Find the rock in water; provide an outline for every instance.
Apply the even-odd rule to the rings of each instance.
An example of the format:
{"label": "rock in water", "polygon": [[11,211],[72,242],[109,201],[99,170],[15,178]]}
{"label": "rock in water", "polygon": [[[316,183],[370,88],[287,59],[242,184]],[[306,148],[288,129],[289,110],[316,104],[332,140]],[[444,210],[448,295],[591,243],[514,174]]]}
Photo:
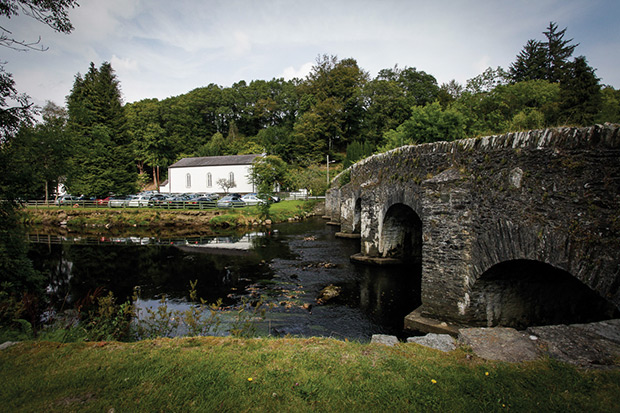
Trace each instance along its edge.
{"label": "rock in water", "polygon": [[341,291],[341,287],[330,284],[321,290],[317,299],[317,303],[320,304],[324,304],[333,299],[339,296]]}

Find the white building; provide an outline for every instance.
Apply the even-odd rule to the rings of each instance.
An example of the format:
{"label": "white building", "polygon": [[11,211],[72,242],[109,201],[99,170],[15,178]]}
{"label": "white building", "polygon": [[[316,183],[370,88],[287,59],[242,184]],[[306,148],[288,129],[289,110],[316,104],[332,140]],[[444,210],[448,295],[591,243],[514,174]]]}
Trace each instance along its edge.
{"label": "white building", "polygon": [[168,167],[168,180],[160,187],[160,192],[169,193],[224,193],[224,189],[218,184],[218,180],[224,179],[235,184],[228,191],[242,194],[256,192],[254,185],[250,181],[250,173],[254,159],[263,155],[252,154],[250,155],[218,156],[204,157],[184,158]]}

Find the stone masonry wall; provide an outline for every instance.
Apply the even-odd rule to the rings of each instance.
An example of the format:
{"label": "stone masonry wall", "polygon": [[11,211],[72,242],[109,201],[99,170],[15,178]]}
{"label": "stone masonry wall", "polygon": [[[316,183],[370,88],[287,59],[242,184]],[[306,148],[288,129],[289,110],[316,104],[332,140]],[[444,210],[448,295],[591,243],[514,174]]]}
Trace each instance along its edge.
{"label": "stone masonry wall", "polygon": [[327,195],[327,214],[340,221],[344,232],[353,230],[354,207],[358,198],[362,200],[361,237],[361,253],[371,256],[382,256],[381,232],[385,213],[394,203],[402,203],[415,211],[422,221],[422,308],[424,314],[458,322],[470,322],[473,285],[482,274],[494,265],[508,260],[525,259],[545,262],[568,272],[620,309],[620,130],[618,125],[598,125],[587,128],[561,128],[514,133],[497,136],[403,147],[365,159],[350,168],[350,183],[332,188]]}

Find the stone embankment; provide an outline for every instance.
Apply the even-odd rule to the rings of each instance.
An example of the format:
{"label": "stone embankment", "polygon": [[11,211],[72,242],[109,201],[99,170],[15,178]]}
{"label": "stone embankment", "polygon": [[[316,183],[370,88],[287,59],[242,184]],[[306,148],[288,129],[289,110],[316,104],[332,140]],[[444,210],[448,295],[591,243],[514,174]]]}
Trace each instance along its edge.
{"label": "stone embankment", "polygon": [[[620,368],[620,319],[595,322],[596,323],[531,327],[523,331],[503,327],[483,328],[461,328],[456,339],[447,334],[430,333],[422,337],[411,337],[407,341],[444,351],[454,350],[458,345],[470,347],[477,356],[489,360],[512,362],[530,361],[545,356],[582,367],[591,368]],[[390,345],[399,343],[395,336],[374,335],[371,343]]]}

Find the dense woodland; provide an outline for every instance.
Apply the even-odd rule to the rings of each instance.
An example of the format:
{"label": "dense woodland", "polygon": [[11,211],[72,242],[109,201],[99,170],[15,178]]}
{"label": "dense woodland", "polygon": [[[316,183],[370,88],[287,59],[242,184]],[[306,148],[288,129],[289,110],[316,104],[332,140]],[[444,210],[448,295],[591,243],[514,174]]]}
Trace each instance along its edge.
{"label": "dense woodland", "polygon": [[243,81],[224,87],[213,84],[165,100],[147,99],[122,105],[120,84],[110,64],[92,65],[85,74],[77,74],[65,108],[49,103],[43,110],[43,121],[37,124],[23,125],[12,142],[14,160],[42,159],[35,169],[29,163],[28,170],[41,183],[28,195],[39,197],[61,178],[71,193],[96,196],[131,193],[151,182],[164,180],[167,166],[184,157],[261,153],[275,156],[286,162],[288,173],[281,178],[283,187],[313,189],[315,193],[324,192],[326,155],[337,162],[335,170],[370,154],[408,144],[448,140],[561,125],[587,125],[606,122],[620,122],[620,91],[601,84],[584,56],[572,57],[578,45],[564,38],[566,30],[551,22],[540,40],[529,40],[507,70],[490,68],[462,85],[454,81],[440,85],[433,75],[412,67],[382,69],[374,79],[351,58],[341,60],[334,56],[320,55],[307,78],[287,81],[282,79]]}

